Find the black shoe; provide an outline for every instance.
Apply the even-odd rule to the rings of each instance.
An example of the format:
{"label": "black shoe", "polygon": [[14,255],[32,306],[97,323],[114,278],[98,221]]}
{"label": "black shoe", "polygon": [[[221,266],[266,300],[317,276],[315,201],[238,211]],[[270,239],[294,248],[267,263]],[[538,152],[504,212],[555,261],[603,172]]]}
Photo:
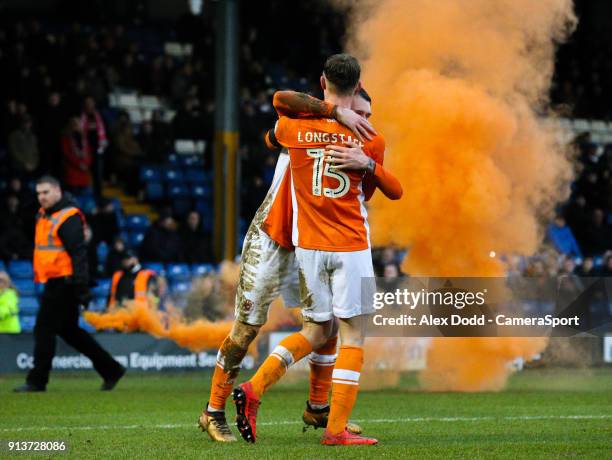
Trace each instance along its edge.
{"label": "black shoe", "polygon": [[15,388],[14,387],[14,392],[18,393],[37,392],[45,392],[47,388],[28,383],[26,383],[22,385]]}
{"label": "black shoe", "polygon": [[115,377],[111,379],[105,379],[100,389],[102,391],[112,391],[120,379],[124,376],[126,372],[126,368],[122,367],[121,366],[121,370],[119,374]]}

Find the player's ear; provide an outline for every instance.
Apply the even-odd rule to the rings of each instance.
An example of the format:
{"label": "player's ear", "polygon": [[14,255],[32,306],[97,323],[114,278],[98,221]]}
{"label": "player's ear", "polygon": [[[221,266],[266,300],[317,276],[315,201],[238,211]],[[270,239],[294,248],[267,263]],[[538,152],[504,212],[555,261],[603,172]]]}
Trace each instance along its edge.
{"label": "player's ear", "polygon": [[327,90],[326,89],[326,80],[324,75],[321,75],[320,80],[320,84],[323,91]]}
{"label": "player's ear", "polygon": [[356,96],[361,90],[363,85],[362,84],[361,80],[359,80],[355,88],[354,93]]}

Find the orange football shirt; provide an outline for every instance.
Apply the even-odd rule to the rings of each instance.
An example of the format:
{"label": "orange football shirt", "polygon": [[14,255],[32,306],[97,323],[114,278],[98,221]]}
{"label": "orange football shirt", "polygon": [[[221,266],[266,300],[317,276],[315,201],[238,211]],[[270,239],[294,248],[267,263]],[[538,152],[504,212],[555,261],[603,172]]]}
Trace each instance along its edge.
{"label": "orange football shirt", "polygon": [[[293,244],[302,248],[329,251],[357,251],[369,248],[369,230],[364,202],[374,189],[364,191],[363,174],[355,171],[336,171],[324,155],[325,146],[330,144],[343,145],[351,141],[357,141],[351,131],[333,119],[296,119],[280,117],[275,128],[275,136],[278,142],[289,150],[290,159],[293,214],[292,236]],[[381,165],[384,157],[385,144],[382,136],[376,136],[363,146],[364,152]]]}

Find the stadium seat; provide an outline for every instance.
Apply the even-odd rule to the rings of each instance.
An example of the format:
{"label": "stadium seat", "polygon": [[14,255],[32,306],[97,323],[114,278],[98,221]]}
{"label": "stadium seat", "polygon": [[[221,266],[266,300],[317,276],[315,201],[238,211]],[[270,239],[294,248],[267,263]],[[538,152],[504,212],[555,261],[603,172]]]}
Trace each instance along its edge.
{"label": "stadium seat", "polygon": [[170,185],[168,189],[168,195],[169,197],[174,199],[179,198],[186,198],[190,196],[190,191],[187,185],[177,183],[177,184]]}
{"label": "stadium seat", "polygon": [[161,107],[161,103],[158,97],[153,95],[142,95],[140,98],[140,107],[144,109],[151,110],[155,110],[160,108]]}
{"label": "stadium seat", "polygon": [[3,261],[0,260],[0,271],[7,271],[6,267]]}
{"label": "stadium seat", "polygon": [[125,220],[125,226],[128,231],[135,231],[139,230],[141,231],[147,228],[150,224],[149,217],[145,214],[127,214]]}
{"label": "stadium seat", "polygon": [[204,276],[215,272],[215,266],[212,264],[193,264],[192,267],[191,272],[193,276]]}
{"label": "stadium seat", "polygon": [[203,166],[203,158],[201,155],[197,155],[177,155],[179,164],[184,168],[188,168],[196,166]]}
{"label": "stadium seat", "polygon": [[140,246],[140,245],[144,239],[145,235],[145,233],[140,231],[132,231],[134,232],[129,232],[127,241],[129,246],[132,248],[136,248]]}
{"label": "stadium seat", "polygon": [[143,262],[143,267],[147,269],[152,270],[157,274],[161,276],[165,276],[165,267],[163,263],[159,262],[145,262],[144,264]]}
{"label": "stadium seat", "polygon": [[164,172],[164,179],[168,182],[179,183],[183,181],[183,174],[181,170],[177,168],[167,168]]}
{"label": "stadium seat", "polygon": [[140,169],[140,178],[141,182],[158,181],[162,180],[163,176],[161,169],[157,167],[145,166]]}
{"label": "stadium seat", "polygon": [[164,196],[164,189],[162,183],[158,182],[147,182],[145,188],[145,194],[148,200],[157,201],[161,200]]}
{"label": "stadium seat", "polygon": [[111,285],[111,278],[100,278],[96,280],[96,286],[91,289],[92,295],[95,297],[108,296],[110,291]]}
{"label": "stadium seat", "polygon": [[15,279],[14,282],[15,287],[20,296],[24,297],[27,296],[36,296],[37,292],[36,291],[36,285],[32,279]]}
{"label": "stadium seat", "polygon": [[601,267],[603,264],[603,257],[601,256],[595,256],[593,259],[594,266],[597,267]]}
{"label": "stadium seat", "polygon": [[184,155],[194,154],[196,151],[196,143],[192,140],[183,139],[179,139],[175,141],[175,150],[177,154]]}
{"label": "stadium seat", "polygon": [[32,261],[18,260],[16,261],[10,261],[8,267],[8,272],[12,279],[32,279],[34,274],[33,272]]}
{"label": "stadium seat", "polygon": [[89,309],[90,311],[95,312],[103,312],[106,310],[107,306],[107,297],[105,296],[97,296],[90,302]]}
{"label": "stadium seat", "polygon": [[208,181],[209,177],[204,170],[197,168],[193,169],[189,169],[186,171],[185,178],[186,181],[192,183],[205,183]]}
{"label": "stadium seat", "polygon": [[175,153],[172,153],[167,156],[167,160],[168,164],[173,166],[180,165],[181,157]]}
{"label": "stadium seat", "polygon": [[22,316],[20,315],[19,319],[22,331],[23,332],[29,333],[33,332],[36,321],[36,317],[31,315],[26,315]]}
{"label": "stadium seat", "polygon": [[82,317],[79,317],[79,326],[87,332],[89,333],[93,333],[97,331],[96,330],[91,324],[86,321],[84,317],[80,316]]}
{"label": "stadium seat", "polygon": [[176,281],[178,282],[171,283],[170,288],[171,286],[171,292],[176,295],[185,295],[189,293],[191,289],[191,282],[187,281]]}
{"label": "stadium seat", "polygon": [[36,315],[39,309],[39,303],[37,298],[32,296],[24,296],[19,298],[19,305],[18,303],[20,313],[24,315]]}
{"label": "stadium seat", "polygon": [[192,196],[197,199],[203,199],[210,198],[212,194],[212,190],[210,186],[206,185],[202,185],[198,184],[199,185],[193,185],[192,190]]}
{"label": "stadium seat", "polygon": [[168,264],[166,267],[166,274],[171,281],[183,281],[191,279],[191,270],[188,264],[178,263],[173,264]]}
{"label": "stadium seat", "polygon": [[109,251],[108,244],[107,246],[106,242],[102,241],[98,245],[96,249],[97,256],[98,258],[98,262],[100,265],[104,265],[106,261]]}

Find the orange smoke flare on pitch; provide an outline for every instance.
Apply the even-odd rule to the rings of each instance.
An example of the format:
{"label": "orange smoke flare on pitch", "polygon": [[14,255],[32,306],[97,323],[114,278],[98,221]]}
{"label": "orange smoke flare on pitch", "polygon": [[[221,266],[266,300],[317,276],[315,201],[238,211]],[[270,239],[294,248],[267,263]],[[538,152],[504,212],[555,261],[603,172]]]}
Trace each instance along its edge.
{"label": "orange smoke flare on pitch", "polygon": [[213,322],[198,320],[187,323],[179,314],[169,315],[154,308],[143,302],[133,302],[124,308],[118,308],[104,313],[84,312],[84,318],[97,329],[114,329],[125,333],[134,332],[145,332],[157,338],[166,338],[172,340],[180,346],[195,352],[218,348],[231,329],[232,321]]}
{"label": "orange smoke flare on pitch", "polygon": [[[127,333],[132,332],[144,332],[158,338],[166,338],[172,340],[180,346],[195,352],[219,348],[225,338],[229,333],[232,327],[233,321],[208,321],[201,319],[187,321],[180,310],[167,306],[167,312],[163,312],[145,302],[131,302],[127,307],[112,309],[104,313],[84,312],[84,318],[97,329],[112,329]],[[238,264],[226,261],[221,264],[218,278],[222,300],[225,304],[226,311],[233,312],[234,302],[239,273]],[[283,306],[281,300],[277,299],[270,306],[269,319],[262,328],[262,332],[272,331],[282,327],[293,327],[300,323],[299,313],[294,309],[288,309]],[[258,355],[256,339],[249,348],[249,353],[254,356]]]}
{"label": "orange smoke flare on pitch", "polygon": [[[489,252],[531,254],[537,249],[542,236],[539,218],[550,215],[554,205],[568,195],[572,169],[563,146],[556,142],[556,128],[539,120],[537,113],[546,113],[556,43],[563,41],[576,23],[570,0],[366,0],[347,2],[340,0],[339,4],[350,8],[349,50],[361,58],[362,80],[373,98],[374,123],[387,139],[386,165],[401,179],[405,194],[400,202],[391,202],[377,194],[370,209],[373,242],[378,245],[393,243],[411,247],[402,267],[408,273],[433,276],[503,276],[504,270],[499,260],[489,257]],[[507,363],[517,356],[528,358],[546,346],[543,339],[465,339],[435,339],[428,353],[427,368],[420,377],[427,389],[473,391],[502,388],[509,373]]]}

